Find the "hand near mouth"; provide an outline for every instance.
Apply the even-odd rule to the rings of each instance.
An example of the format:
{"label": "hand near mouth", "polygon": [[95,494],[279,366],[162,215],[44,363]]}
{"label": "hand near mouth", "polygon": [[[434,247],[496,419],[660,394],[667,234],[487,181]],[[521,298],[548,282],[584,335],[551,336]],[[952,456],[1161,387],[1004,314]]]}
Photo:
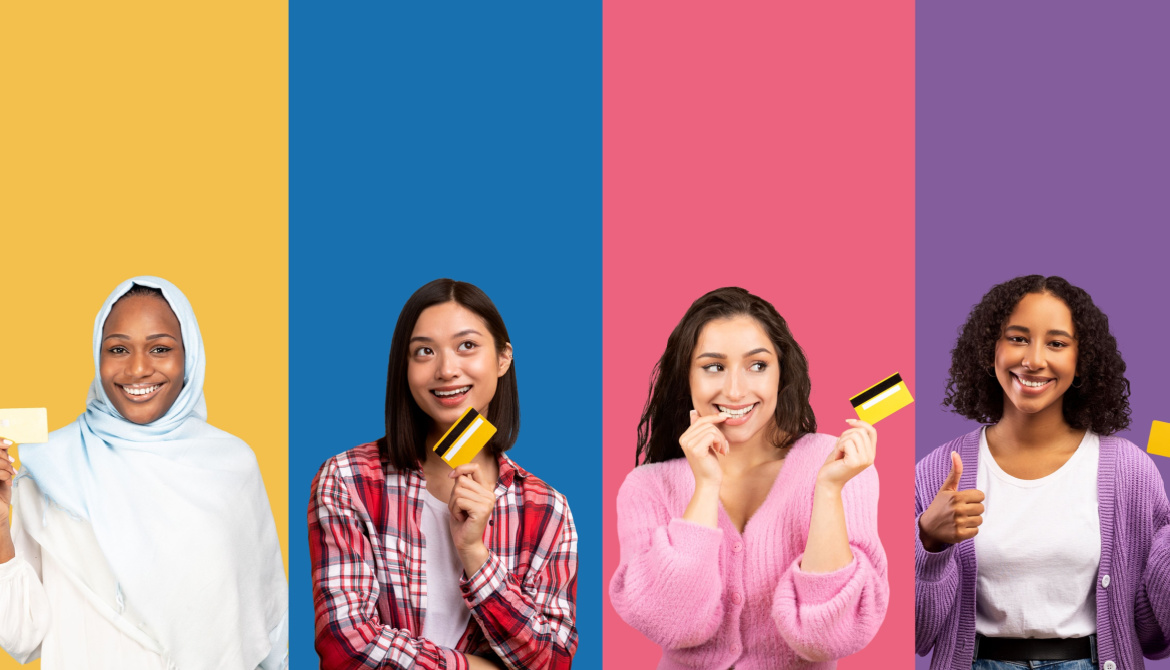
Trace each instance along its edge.
{"label": "hand near mouth", "polygon": [[722,472],[718,457],[729,453],[729,443],[717,425],[728,419],[728,414],[722,413],[699,417],[696,410],[690,410],[690,427],[679,437],[679,442],[695,477],[697,488],[703,485],[714,486],[717,490],[721,482]]}

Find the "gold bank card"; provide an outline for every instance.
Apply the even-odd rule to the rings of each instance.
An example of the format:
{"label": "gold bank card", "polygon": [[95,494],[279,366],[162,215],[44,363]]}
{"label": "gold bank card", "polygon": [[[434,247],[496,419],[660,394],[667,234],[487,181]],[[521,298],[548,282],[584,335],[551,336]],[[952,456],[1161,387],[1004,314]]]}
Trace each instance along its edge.
{"label": "gold bank card", "polygon": [[860,419],[872,425],[912,403],[913,399],[905,383],[897,372],[851,398],[850,401]]}
{"label": "gold bank card", "polygon": [[1170,423],[1154,420],[1152,424],[1147,449],[1148,453],[1166,457],[1170,457]]}
{"label": "gold bank card", "polygon": [[496,432],[496,428],[473,408],[469,407],[435,445],[433,449],[447,463],[453,468],[470,462]]}
{"label": "gold bank card", "polygon": [[42,443],[48,441],[48,433],[47,412],[46,408],[22,408],[20,409],[0,409],[0,437],[6,438],[17,444],[32,443]]}

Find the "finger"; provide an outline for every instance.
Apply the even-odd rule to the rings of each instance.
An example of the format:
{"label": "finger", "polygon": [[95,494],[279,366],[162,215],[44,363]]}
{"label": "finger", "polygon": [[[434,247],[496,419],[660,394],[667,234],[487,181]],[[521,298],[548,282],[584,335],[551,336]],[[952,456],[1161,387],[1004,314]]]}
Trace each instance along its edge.
{"label": "finger", "polygon": [[953,499],[960,503],[982,503],[985,499],[985,495],[977,489],[967,489],[967,490],[956,492]]}
{"label": "finger", "polygon": [[698,415],[697,410],[693,409],[689,412],[690,425],[695,425]]}
{"label": "finger", "polygon": [[979,530],[976,526],[969,528],[964,528],[957,531],[956,536],[959,541],[967,540],[974,537],[978,534]]}
{"label": "finger", "polygon": [[955,513],[962,516],[981,516],[985,510],[983,505],[978,503],[974,503],[957,506],[955,509]]}
{"label": "finger", "polygon": [[952,462],[952,466],[951,470],[939,491],[947,490],[956,491],[963,471],[962,461],[957,452],[951,451]]}
{"label": "finger", "polygon": [[969,516],[967,517],[962,517],[957,523],[959,526],[968,528],[981,526],[983,522],[983,518],[980,516]]}
{"label": "finger", "polygon": [[467,463],[454,469],[448,475],[449,478],[456,478],[465,476],[469,476],[476,481],[482,484],[484,475],[482,469],[478,463]]}

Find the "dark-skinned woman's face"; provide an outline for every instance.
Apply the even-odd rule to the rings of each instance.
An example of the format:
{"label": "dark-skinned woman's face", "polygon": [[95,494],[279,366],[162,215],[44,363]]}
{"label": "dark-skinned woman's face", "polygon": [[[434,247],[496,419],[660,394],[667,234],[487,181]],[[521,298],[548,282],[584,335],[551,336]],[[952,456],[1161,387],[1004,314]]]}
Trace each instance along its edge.
{"label": "dark-skinned woman's face", "polygon": [[173,404],[182,390],[184,378],[184,350],[179,322],[166,300],[153,296],[133,296],[116,301],[104,325],[99,367],[102,386],[115,409],[126,419],[137,424],[148,424],[162,417]]}

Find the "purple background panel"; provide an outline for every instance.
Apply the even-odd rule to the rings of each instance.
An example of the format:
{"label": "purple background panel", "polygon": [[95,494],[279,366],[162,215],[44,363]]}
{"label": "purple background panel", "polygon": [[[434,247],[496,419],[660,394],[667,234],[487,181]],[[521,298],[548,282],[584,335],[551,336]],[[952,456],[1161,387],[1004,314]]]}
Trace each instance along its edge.
{"label": "purple background panel", "polygon": [[[1170,231],[1170,74],[1170,3],[1129,4],[1045,3],[919,3],[917,8],[916,271],[917,458],[976,425],[941,406],[952,346],[970,309],[992,285],[1022,274],[1060,275],[1088,291],[1110,319],[1132,383],[1132,426],[1121,435],[1145,448],[1152,420],[1170,421]],[[1170,482],[1170,459],[1154,457],[1164,479]],[[1170,670],[1170,661],[1147,661],[1146,668]],[[920,657],[915,668],[925,670],[929,660]]]}

